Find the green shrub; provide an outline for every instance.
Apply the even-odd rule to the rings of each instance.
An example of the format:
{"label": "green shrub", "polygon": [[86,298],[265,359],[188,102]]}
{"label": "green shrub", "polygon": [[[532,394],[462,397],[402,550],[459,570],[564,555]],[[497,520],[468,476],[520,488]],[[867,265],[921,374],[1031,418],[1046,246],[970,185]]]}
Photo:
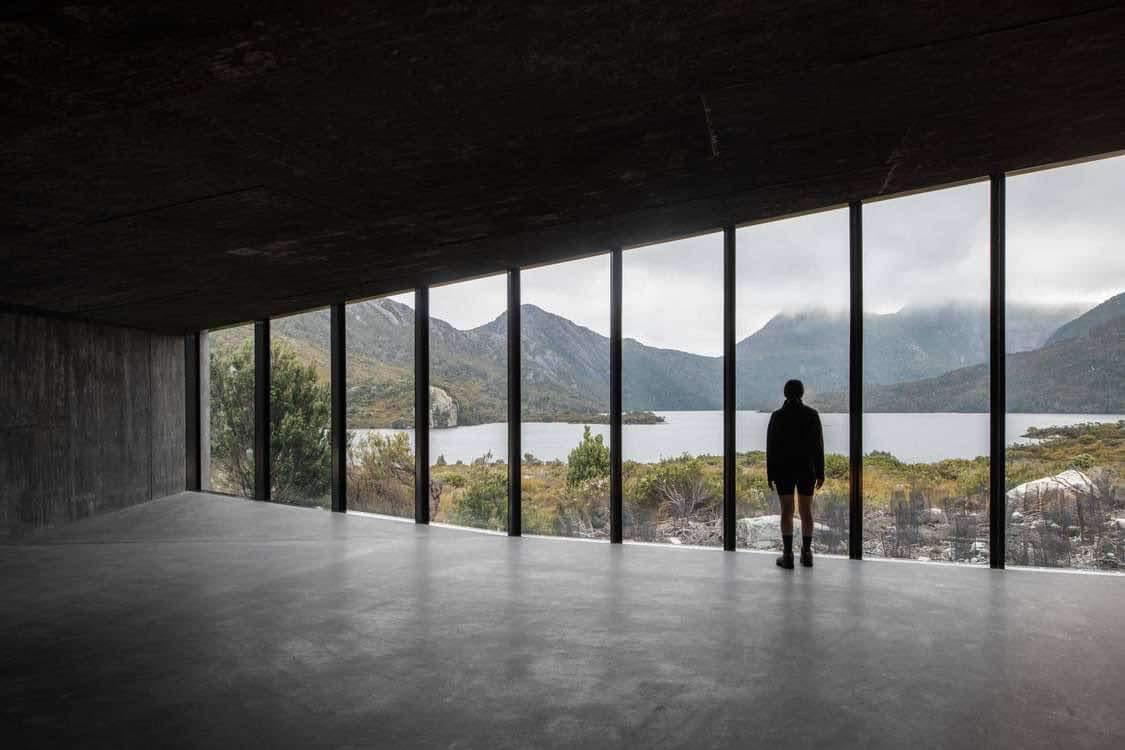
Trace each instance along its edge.
{"label": "green shrub", "polygon": [[604,444],[603,435],[592,436],[590,426],[585,426],[583,436],[577,447],[570,452],[568,459],[567,484],[574,487],[588,480],[597,478],[608,477],[610,469],[610,457],[609,448]]}
{"label": "green shrub", "polygon": [[848,477],[850,472],[849,461],[847,457],[839,454],[827,454],[825,457],[825,472],[826,478],[839,479],[843,479]]}
{"label": "green shrub", "polygon": [[1081,470],[1086,470],[1092,468],[1096,463],[1096,459],[1088,453],[1081,453],[1074,456],[1069,463],[1068,468],[1071,468]]}
{"label": "green shrub", "polygon": [[469,526],[501,530],[506,526],[507,506],[507,479],[504,473],[481,467],[474,470],[452,514],[453,523]]}

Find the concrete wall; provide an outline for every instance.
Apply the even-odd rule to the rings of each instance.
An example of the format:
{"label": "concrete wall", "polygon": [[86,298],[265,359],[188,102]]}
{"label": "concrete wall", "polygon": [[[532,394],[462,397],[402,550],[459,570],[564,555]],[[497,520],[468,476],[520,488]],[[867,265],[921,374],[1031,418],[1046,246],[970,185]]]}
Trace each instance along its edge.
{"label": "concrete wall", "polygon": [[185,392],[183,339],[123,328],[0,312],[0,536],[21,536],[36,529],[63,524],[101,512],[128,506],[185,489]]}

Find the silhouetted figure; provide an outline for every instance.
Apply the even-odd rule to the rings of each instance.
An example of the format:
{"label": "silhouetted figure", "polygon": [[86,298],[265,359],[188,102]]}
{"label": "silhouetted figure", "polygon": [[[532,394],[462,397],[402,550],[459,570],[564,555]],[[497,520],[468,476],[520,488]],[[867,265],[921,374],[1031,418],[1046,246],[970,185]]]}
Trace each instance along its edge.
{"label": "silhouetted figure", "polygon": [[788,380],[784,386],[785,404],[771,414],[767,434],[767,477],[769,486],[778,492],[781,508],[781,527],[784,550],[776,564],[789,570],[794,567],[792,546],[793,534],[794,492],[799,502],[802,530],[801,564],[809,568],[813,565],[811,545],[813,530],[812,505],[814,491],[821,488],[824,482],[824,453],[822,427],[817,411],[803,404],[804,386],[800,380]]}

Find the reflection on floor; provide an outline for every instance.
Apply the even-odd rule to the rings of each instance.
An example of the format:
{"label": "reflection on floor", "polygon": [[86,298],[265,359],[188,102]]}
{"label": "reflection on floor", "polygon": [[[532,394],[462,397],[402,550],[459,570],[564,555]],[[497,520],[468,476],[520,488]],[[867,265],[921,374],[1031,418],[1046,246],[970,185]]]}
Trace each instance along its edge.
{"label": "reflection on floor", "polygon": [[1120,709],[1125,580],[1115,577],[821,558],[813,570],[779,571],[769,555],[505,537],[187,493],[83,522],[24,542],[0,545],[0,701],[13,745],[207,746],[558,747],[936,746],[1089,747],[1125,744],[1125,714]]}

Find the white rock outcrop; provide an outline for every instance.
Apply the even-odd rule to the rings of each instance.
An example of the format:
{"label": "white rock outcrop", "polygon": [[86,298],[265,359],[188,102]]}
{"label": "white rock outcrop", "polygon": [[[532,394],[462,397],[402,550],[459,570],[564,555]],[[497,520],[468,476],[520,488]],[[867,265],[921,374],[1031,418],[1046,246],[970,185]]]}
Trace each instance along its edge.
{"label": "white rock outcrop", "polygon": [[430,385],[430,404],[429,427],[434,428],[456,427],[458,423],[458,413],[456,404],[448,392],[443,389]]}
{"label": "white rock outcrop", "polygon": [[1096,487],[1088,475],[1076,469],[1069,469],[1056,475],[1026,482],[1011,489],[1006,493],[1008,504],[1018,512],[1025,514],[1029,512],[1041,512],[1048,506],[1054,506],[1060,503],[1074,503],[1081,497],[1096,494]]}
{"label": "white rock outcrop", "polygon": [[[738,519],[737,536],[740,544],[753,549],[772,549],[780,545],[781,535],[781,518],[779,514],[752,517],[745,517]],[[794,534],[798,537],[801,533],[799,517],[795,515],[794,522]],[[819,532],[828,531],[828,526],[814,521],[814,531]]]}

